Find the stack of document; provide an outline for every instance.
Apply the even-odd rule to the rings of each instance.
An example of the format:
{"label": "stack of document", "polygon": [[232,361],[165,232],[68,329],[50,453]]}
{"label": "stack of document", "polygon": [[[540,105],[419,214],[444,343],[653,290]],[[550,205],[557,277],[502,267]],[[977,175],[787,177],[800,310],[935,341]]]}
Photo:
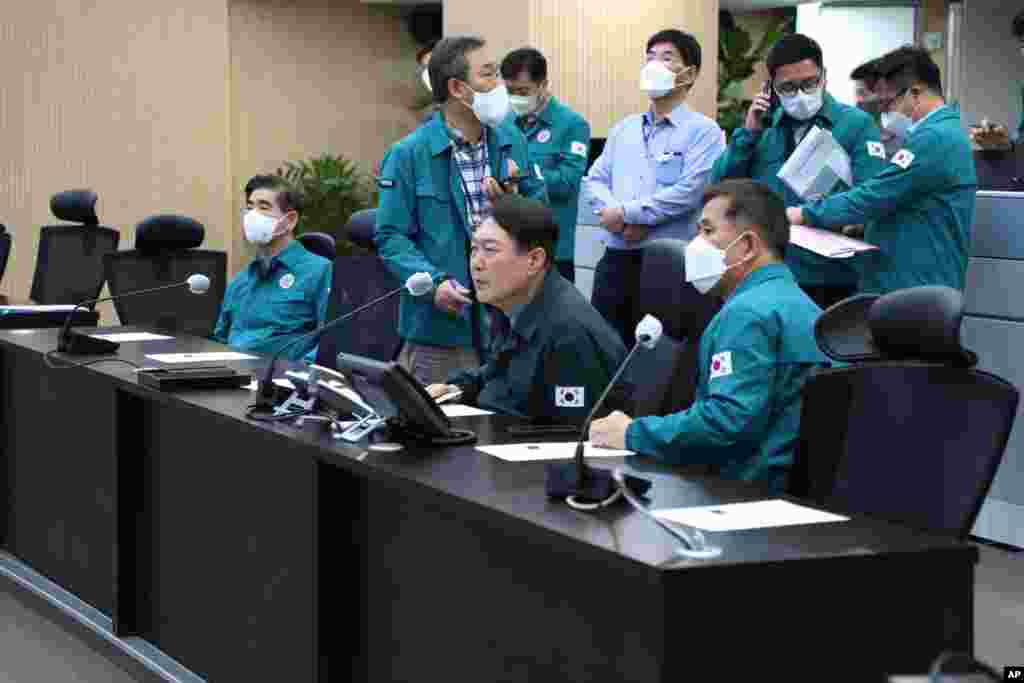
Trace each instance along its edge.
{"label": "stack of document", "polygon": [[833,232],[826,230],[797,225],[790,225],[790,242],[799,247],[828,258],[848,258],[865,251],[878,250],[877,246]]}
{"label": "stack of document", "polygon": [[842,181],[847,188],[852,187],[852,177],[851,162],[847,153],[835,140],[829,131],[813,126],[780,169],[777,175],[790,189],[805,201],[813,201],[829,194]]}

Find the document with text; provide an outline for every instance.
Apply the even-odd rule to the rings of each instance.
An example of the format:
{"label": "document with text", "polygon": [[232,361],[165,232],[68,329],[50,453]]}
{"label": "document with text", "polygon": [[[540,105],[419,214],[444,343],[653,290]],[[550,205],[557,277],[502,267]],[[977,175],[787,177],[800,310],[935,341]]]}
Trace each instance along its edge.
{"label": "document with text", "polygon": [[[543,442],[539,443],[530,443],[477,446],[476,449],[500,459],[512,462],[523,462],[549,460],[566,460],[574,458],[576,447],[576,442]],[[584,454],[586,458],[623,456],[634,455],[633,451],[601,448],[586,442]]]}
{"label": "document with text", "polygon": [[789,502],[781,499],[767,500],[708,506],[654,510],[653,514],[660,519],[713,532],[766,528],[782,526],[848,521],[846,517]]}
{"label": "document with text", "polygon": [[843,147],[837,143],[829,131],[814,126],[804,137],[794,151],[776,174],[793,192],[806,201],[812,201],[828,195],[842,180],[846,187],[853,186],[851,164],[849,156]]}

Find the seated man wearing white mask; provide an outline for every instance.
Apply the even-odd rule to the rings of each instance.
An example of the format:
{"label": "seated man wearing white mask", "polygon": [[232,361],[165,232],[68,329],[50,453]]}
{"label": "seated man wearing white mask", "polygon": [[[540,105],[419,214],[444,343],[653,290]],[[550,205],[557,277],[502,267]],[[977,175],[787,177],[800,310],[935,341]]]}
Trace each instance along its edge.
{"label": "seated man wearing white mask", "polygon": [[[302,206],[302,195],[281,178],[261,175],[247,196],[247,210],[242,220],[245,239],[257,249],[258,256],[232,279],[227,288],[213,338],[240,350],[272,354],[301,335],[309,332],[325,321],[332,278],[332,265],[330,261],[306,250],[293,236]],[[298,359],[313,348],[315,341],[290,348],[286,358]]]}
{"label": "seated man wearing white mask", "polygon": [[732,180],[706,188],[699,235],[686,248],[686,276],[700,292],[725,298],[724,306],[707,327],[700,342],[696,399],[688,409],[674,414],[633,419],[618,411],[591,424],[590,439],[595,445],[632,450],[674,464],[706,464],[714,466],[718,475],[739,480],[767,482],[774,492],[784,492],[799,430],[802,386],[811,370],[828,364],[814,339],[813,326],[821,310],[799,287],[784,260],[790,233],[782,200],[767,186],[750,180]]}
{"label": "seated man wearing white mask", "polygon": [[[829,131],[850,158],[853,185],[858,186],[885,168],[886,155],[877,124],[869,113],[836,101],[828,92],[821,48],[813,39],[801,34],[790,34],[779,40],[771,49],[766,57],[769,79],[762,94],[755,98],[748,111],[743,128],[734,130],[727,151],[716,161],[709,181],[715,183],[727,178],[749,178],[764,183],[782,197],[788,208],[805,202],[776,175],[813,125]],[[820,305],[828,305],[853,293],[858,283],[859,273],[855,259],[826,259],[798,247],[787,251],[786,262],[799,283],[808,290]]]}

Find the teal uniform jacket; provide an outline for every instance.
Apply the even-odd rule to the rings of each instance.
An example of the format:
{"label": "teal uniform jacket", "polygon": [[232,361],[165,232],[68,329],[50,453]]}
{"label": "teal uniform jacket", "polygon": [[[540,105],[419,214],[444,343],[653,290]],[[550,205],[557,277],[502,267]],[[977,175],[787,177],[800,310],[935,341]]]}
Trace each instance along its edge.
{"label": "teal uniform jacket", "polygon": [[[403,283],[416,272],[430,272],[438,283],[447,278],[454,279],[467,288],[473,286],[469,276],[468,246],[472,233],[461,176],[453,157],[452,145],[442,113],[438,112],[427,122],[391,147],[384,158],[378,184],[379,195],[375,239],[378,252],[391,272]],[[471,319],[480,317],[479,309],[475,315],[451,316],[435,308],[432,294],[416,298],[403,290],[400,306],[398,332],[403,340],[426,345],[452,347],[471,347],[474,343]],[[503,183],[508,177],[508,159],[514,160],[520,171],[519,191],[525,196],[547,202],[544,182],[531,172],[525,137],[515,127],[503,122],[499,127],[487,129],[487,142],[491,175]]]}
{"label": "teal uniform jacket", "polygon": [[[764,183],[783,198],[787,207],[799,206],[805,202],[776,175],[796,147],[794,129],[804,123],[787,116],[780,105],[774,113],[771,126],[758,134],[744,128],[735,130],[727,150],[714,165],[709,182],[715,183],[728,178],[748,178]],[[850,157],[852,177],[855,187],[876,175],[885,167],[885,148],[880,143],[880,132],[872,116],[857,108],[840,103],[826,92],[821,109],[808,123],[830,131],[834,138]],[[859,276],[855,259],[829,259],[797,247],[792,247],[787,250],[786,262],[800,283],[806,286],[836,285],[855,286]]]}
{"label": "teal uniform jacket", "polygon": [[501,413],[565,423],[582,423],[626,356],[627,350],[619,335],[578,290],[552,267],[547,273],[543,285],[533,300],[522,308],[511,323],[504,313],[495,310],[494,336],[489,361],[480,368],[451,375],[448,382],[463,389],[463,401]]}
{"label": "teal uniform jacket", "polygon": [[815,342],[813,328],[821,309],[801,290],[787,266],[776,264],[762,267],[747,276],[709,324],[700,341],[697,391],[694,403],[684,411],[666,416],[642,417],[634,420],[626,431],[626,448],[675,464],[708,464],[716,466],[719,476],[747,481],[766,481],[776,492],[783,492],[798,434],[804,381],[813,369],[829,364]]}
{"label": "teal uniform jacket", "polygon": [[[269,269],[262,259],[257,258],[235,276],[227,287],[213,338],[238,350],[272,354],[298,337],[311,331],[326,320],[332,277],[332,262],[308,251],[296,240],[269,261]],[[291,348],[284,358],[298,360],[315,346],[314,341]]]}
{"label": "teal uniform jacket", "polygon": [[539,169],[545,182],[549,201],[559,227],[559,239],[556,247],[555,260],[562,262],[574,262],[574,256],[580,187],[582,179],[586,172],[590,141],[590,128],[588,123],[578,114],[551,96],[544,108],[537,116],[537,122],[529,129],[523,128],[521,120],[511,113],[509,123],[518,127],[527,139],[531,172]]}
{"label": "teal uniform jacket", "polygon": [[903,147],[878,175],[850,191],[832,196],[802,208],[805,222],[814,226],[833,227],[854,223],[866,223],[865,240],[881,249],[865,255],[860,289],[866,292],[884,293],[903,288],[925,285],[944,285],[963,290],[977,187],[977,177],[969,139],[962,129],[959,109],[955,106],[944,106],[919,122],[910,132]]}

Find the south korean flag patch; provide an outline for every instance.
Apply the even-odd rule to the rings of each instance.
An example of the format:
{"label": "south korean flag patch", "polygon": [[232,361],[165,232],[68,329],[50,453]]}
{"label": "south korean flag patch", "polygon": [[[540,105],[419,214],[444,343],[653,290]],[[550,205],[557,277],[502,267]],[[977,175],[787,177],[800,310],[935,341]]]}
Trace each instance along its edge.
{"label": "south korean flag patch", "polygon": [[905,170],[909,168],[915,157],[913,153],[906,149],[901,149],[892,157],[891,162]]}
{"label": "south korean flag patch", "polygon": [[866,144],[869,155],[878,158],[885,159],[885,149],[883,143],[872,141],[868,141]]}
{"label": "south korean flag patch", "polygon": [[712,356],[710,371],[710,380],[731,375],[733,370],[731,351],[724,351]]}
{"label": "south korean flag patch", "polygon": [[556,407],[580,408],[584,407],[585,387],[579,386],[555,386],[555,403]]}

